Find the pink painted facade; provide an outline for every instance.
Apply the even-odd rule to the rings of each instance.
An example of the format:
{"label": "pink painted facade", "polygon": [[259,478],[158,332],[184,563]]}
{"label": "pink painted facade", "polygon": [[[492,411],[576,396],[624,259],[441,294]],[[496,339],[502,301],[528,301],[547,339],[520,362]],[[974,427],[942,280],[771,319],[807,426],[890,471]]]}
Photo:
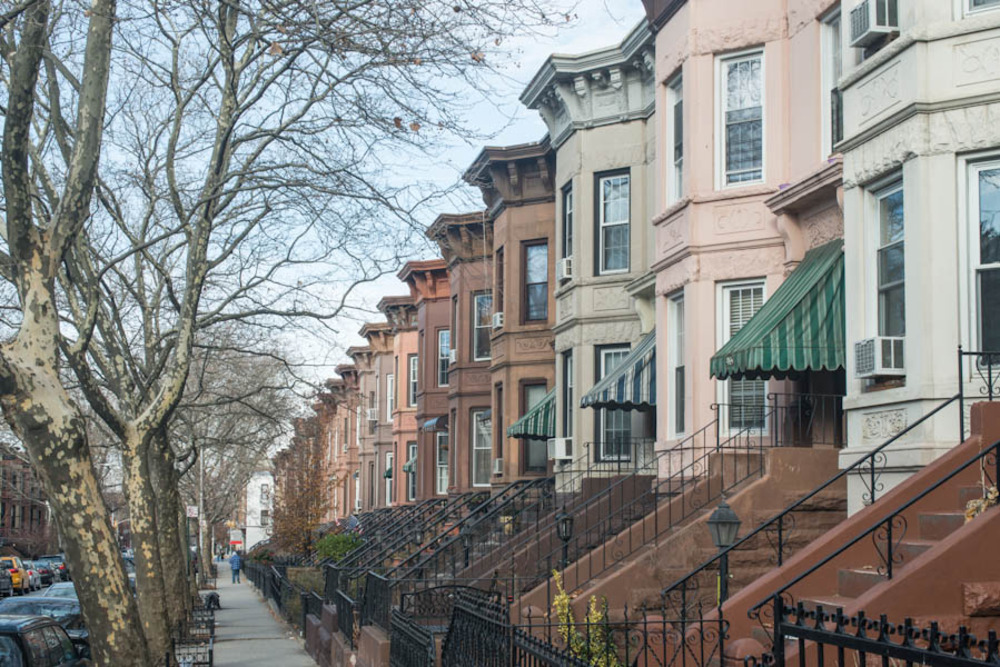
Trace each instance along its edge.
{"label": "pink painted facade", "polygon": [[393,331],[392,382],[392,448],[394,455],[394,464],[392,481],[394,490],[393,505],[410,504],[416,499],[416,473],[404,471],[404,466],[414,457],[417,446],[416,406],[407,406],[406,395],[407,386],[406,361],[409,356],[418,354],[418,343],[416,307],[412,298],[407,295],[386,297],[379,302],[378,308],[385,316]]}
{"label": "pink painted facade", "polygon": [[[770,392],[820,390],[771,381],[754,387],[735,386],[710,378],[709,363],[714,353],[779,286],[809,248],[842,235],[839,158],[832,157],[831,89],[835,87],[836,71],[827,72],[835,54],[837,0],[759,0],[736,3],[726,0],[643,0],[656,33],[657,200],[654,207],[657,346],[658,440],[662,446],[676,441],[715,420],[714,403],[734,403],[738,394],[764,401]],[[731,427],[724,416],[720,430]]]}

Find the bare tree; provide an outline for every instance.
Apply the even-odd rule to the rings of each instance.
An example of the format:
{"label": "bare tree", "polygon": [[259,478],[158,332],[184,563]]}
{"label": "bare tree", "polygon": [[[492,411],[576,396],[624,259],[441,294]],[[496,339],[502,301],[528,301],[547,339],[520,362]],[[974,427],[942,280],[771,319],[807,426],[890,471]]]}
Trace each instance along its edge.
{"label": "bare tree", "polygon": [[[502,46],[511,35],[549,25],[554,18],[546,0],[473,1],[251,0],[123,2],[96,0],[86,9],[75,0],[28,0],[0,11],[5,88],[2,158],[7,254],[0,266],[12,289],[13,331],[0,350],[0,403],[48,488],[100,664],[145,665],[168,646],[168,597],[181,595],[162,570],[179,564],[179,540],[158,538],[178,526],[177,475],[168,435],[171,419],[182,400],[200,335],[217,326],[238,322],[245,331],[287,329],[304,318],[328,323],[342,311],[358,286],[398,267],[426,194],[385,176],[416,152],[436,147],[446,133],[462,135],[460,117],[471,91],[485,91],[484,74],[499,65]],[[137,571],[139,615],[135,610],[91,462],[84,423],[64,368],[121,445]]]}

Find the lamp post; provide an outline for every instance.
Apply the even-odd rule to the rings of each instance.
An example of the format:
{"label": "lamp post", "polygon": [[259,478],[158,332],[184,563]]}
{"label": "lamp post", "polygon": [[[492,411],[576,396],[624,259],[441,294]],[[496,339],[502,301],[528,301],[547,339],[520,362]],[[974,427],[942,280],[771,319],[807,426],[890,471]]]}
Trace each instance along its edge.
{"label": "lamp post", "polygon": [[728,597],[728,550],[736,541],[741,520],[723,499],[707,521],[709,529],[714,545],[721,551],[718,593],[718,606],[721,607]]}
{"label": "lamp post", "polygon": [[562,566],[564,569],[568,566],[569,558],[569,542],[572,538],[574,517],[565,511],[564,507],[555,517],[556,521],[557,535],[562,540],[563,544]]}
{"label": "lamp post", "polygon": [[467,528],[463,528],[461,532],[461,537],[464,554],[464,567],[468,569],[470,562],[470,553],[473,539],[471,532]]}

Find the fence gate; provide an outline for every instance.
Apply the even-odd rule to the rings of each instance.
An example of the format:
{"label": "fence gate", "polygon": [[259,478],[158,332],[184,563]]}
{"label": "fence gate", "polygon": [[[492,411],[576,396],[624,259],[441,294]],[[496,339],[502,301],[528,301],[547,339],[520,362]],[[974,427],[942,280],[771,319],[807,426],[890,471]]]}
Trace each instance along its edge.
{"label": "fence gate", "polygon": [[450,627],[443,646],[442,667],[511,667],[512,632],[506,603],[486,600],[462,591],[454,604]]}
{"label": "fence gate", "polygon": [[435,641],[433,633],[425,627],[419,625],[411,618],[397,609],[392,609],[391,617],[390,667],[435,667]]}

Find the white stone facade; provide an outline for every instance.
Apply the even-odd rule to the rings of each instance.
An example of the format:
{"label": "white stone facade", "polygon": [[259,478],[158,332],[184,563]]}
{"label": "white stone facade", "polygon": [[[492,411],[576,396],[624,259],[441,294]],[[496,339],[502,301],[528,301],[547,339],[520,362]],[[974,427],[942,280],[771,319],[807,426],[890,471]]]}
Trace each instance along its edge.
{"label": "white stone facade", "polygon": [[273,508],[274,480],[271,471],[255,471],[246,487],[245,526],[245,539],[244,550],[249,551],[258,543],[271,537],[272,525],[271,523]]}

